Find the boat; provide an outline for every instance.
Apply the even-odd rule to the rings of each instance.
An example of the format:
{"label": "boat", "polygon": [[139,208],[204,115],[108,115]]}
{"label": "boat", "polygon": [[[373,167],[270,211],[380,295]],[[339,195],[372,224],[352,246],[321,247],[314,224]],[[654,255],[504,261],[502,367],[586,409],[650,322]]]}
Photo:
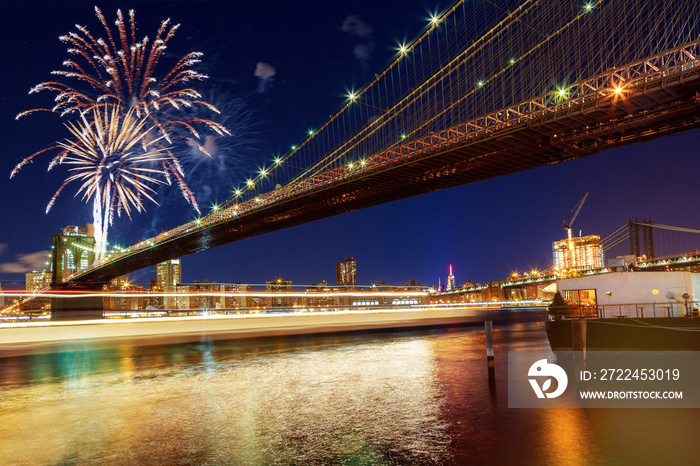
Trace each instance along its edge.
{"label": "boat", "polygon": [[626,271],[557,280],[557,289],[567,303],[550,306],[546,330],[552,351],[593,350],[608,351],[621,350],[653,351],[675,350],[700,351],[700,318],[698,314],[699,301],[694,300],[696,296],[700,297],[700,274],[683,271],[657,272],[632,272]]}

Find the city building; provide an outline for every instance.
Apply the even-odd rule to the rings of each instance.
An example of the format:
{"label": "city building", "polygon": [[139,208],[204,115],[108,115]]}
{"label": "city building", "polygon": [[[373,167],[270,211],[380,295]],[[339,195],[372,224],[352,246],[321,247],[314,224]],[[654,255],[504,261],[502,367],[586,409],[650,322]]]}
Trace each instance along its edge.
{"label": "city building", "polygon": [[173,259],[157,264],[157,273],[156,284],[160,289],[164,289],[165,286],[174,286],[181,282],[181,264],[180,259]]}
{"label": "city building", "polygon": [[344,262],[340,262],[336,263],[336,285],[341,286],[357,286],[357,269],[356,262],[353,257],[346,257]]}
{"label": "city building", "polygon": [[[341,296],[327,296],[325,294],[338,291],[338,288],[332,289],[325,280],[318,284],[312,283],[306,287],[307,296],[302,299],[302,305],[305,307],[320,308],[327,308],[340,305],[344,302]],[[323,296],[319,296],[320,294],[324,294]]]}
{"label": "city building", "polygon": [[[292,281],[286,281],[279,278],[275,280],[266,282],[266,291],[271,292],[292,292]],[[270,296],[267,300],[267,307],[289,307],[293,306],[294,299],[292,297],[278,296]]]}
{"label": "city building", "polygon": [[448,291],[452,290],[456,288],[455,282],[455,278],[453,274],[452,264],[450,264],[449,267],[449,274],[447,278],[446,291]]}
{"label": "city building", "polygon": [[0,309],[4,308],[5,306],[5,298],[3,294],[2,296],[2,286],[0,282]]}
{"label": "city building", "polygon": [[[143,294],[146,288],[129,283],[126,274],[110,281],[109,285],[104,290],[125,292],[119,296],[107,296],[103,297],[103,309],[108,310],[143,310],[147,309],[148,305],[147,295]],[[130,292],[137,294],[130,294]]]}
{"label": "city building", "polygon": [[[48,269],[43,271],[34,271],[25,273],[25,290],[31,293],[35,293],[50,287],[52,274]],[[40,305],[41,306],[40,310],[47,311],[51,309],[50,301]],[[22,296],[22,300],[28,296]]]}
{"label": "city building", "polygon": [[63,228],[59,234],[52,235],[52,261],[51,269],[53,273],[52,278],[53,282],[61,282],[66,277],[85,269],[95,261],[95,247],[94,228],[93,224],[88,224],[84,227],[71,225]]}
{"label": "city building", "polygon": [[223,302],[223,308],[228,309],[237,309],[251,307],[248,296],[240,296],[240,294],[250,292],[252,291],[252,285],[236,283],[234,284],[221,285],[221,291],[227,293]]}
{"label": "city building", "polygon": [[604,266],[604,257],[599,235],[589,235],[587,236],[569,238],[553,242],[552,246],[554,266],[557,273],[566,273],[572,271],[579,271],[591,269],[600,268]]}
{"label": "city building", "polygon": [[[173,293],[182,291],[177,286],[181,281],[181,264],[180,259],[173,259],[157,264],[156,290]],[[165,309],[189,309],[189,299],[186,297],[164,297],[160,306]],[[187,301],[186,305],[184,301]]]}
{"label": "city building", "polygon": [[29,272],[25,274],[25,289],[29,292],[36,292],[46,288],[50,287],[51,283],[51,273],[46,270],[42,271],[35,271]]}

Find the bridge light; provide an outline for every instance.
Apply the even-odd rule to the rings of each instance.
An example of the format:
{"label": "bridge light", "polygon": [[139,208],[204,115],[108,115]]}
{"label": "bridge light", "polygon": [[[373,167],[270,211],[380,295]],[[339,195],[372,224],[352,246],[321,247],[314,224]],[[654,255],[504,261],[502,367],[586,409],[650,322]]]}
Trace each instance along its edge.
{"label": "bridge light", "polygon": [[265,177],[267,174],[268,173],[266,169],[265,168],[261,168],[259,171],[260,175],[263,177]]}
{"label": "bridge light", "polygon": [[509,64],[512,65],[516,63],[516,59],[515,58],[511,58],[509,61]]}
{"label": "bridge light", "polygon": [[246,182],[249,187],[252,187],[254,185],[254,181],[252,179],[248,179],[247,182]]}
{"label": "bridge light", "polygon": [[399,48],[399,52],[403,55],[405,55],[407,53],[408,49],[406,45],[404,44],[402,44]]}
{"label": "bridge light", "polygon": [[353,92],[349,92],[347,96],[350,101],[355,101],[357,99],[357,95]]}
{"label": "bridge light", "polygon": [[622,88],[618,87],[617,86],[614,90],[615,94],[620,95],[618,94],[622,93]]}
{"label": "bridge light", "polygon": [[275,165],[279,166],[282,162],[282,159],[278,157],[275,157],[274,160]]}
{"label": "bridge light", "polygon": [[361,166],[364,166],[362,167],[366,166],[366,162],[367,164],[366,160],[362,159],[360,162]]}
{"label": "bridge light", "polygon": [[307,131],[309,136],[313,136],[314,134],[314,130],[312,129],[310,129]]}
{"label": "bridge light", "polygon": [[291,148],[292,150],[296,150],[297,148],[297,146],[296,145],[292,145]]}
{"label": "bridge light", "polygon": [[401,134],[401,139],[404,140],[407,138],[407,135],[404,133]]}
{"label": "bridge light", "polygon": [[561,88],[560,90],[559,88],[558,95],[561,97],[566,97],[567,93],[567,90],[565,88]]}
{"label": "bridge light", "polygon": [[350,162],[348,164],[348,169],[352,169],[353,168],[353,164],[354,163]]}
{"label": "bridge light", "polygon": [[484,82],[481,80],[477,82],[477,86],[479,87],[483,87],[484,86]]}
{"label": "bridge light", "polygon": [[433,15],[431,18],[431,22],[434,26],[435,25],[439,22],[439,18],[438,17]]}
{"label": "bridge light", "polygon": [[242,192],[240,189],[236,189],[234,192],[237,198],[238,197],[242,194]]}
{"label": "bridge light", "polygon": [[591,11],[593,8],[593,4],[589,3],[586,3],[584,7],[586,11]]}

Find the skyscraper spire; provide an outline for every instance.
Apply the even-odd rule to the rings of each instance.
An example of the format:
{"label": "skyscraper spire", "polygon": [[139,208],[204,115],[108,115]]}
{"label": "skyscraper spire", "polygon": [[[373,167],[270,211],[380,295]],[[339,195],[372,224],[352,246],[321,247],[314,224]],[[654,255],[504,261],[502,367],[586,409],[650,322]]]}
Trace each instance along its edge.
{"label": "skyscraper spire", "polygon": [[453,273],[452,264],[450,264],[449,267],[449,274],[447,279],[446,290],[448,291],[456,288],[455,279]]}

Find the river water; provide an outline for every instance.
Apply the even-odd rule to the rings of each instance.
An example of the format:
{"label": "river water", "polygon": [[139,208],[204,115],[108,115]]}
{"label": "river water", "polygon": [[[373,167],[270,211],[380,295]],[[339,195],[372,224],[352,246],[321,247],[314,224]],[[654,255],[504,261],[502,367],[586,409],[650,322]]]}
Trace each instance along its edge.
{"label": "river water", "polygon": [[133,347],[128,344],[105,350],[83,342],[49,353],[0,359],[0,464],[212,464],[216,465],[259,464],[631,464],[697,464],[700,410],[608,409],[509,409],[507,397],[507,351],[549,349],[542,322],[495,326],[496,384],[488,384],[483,327],[427,331],[278,338],[232,342],[221,341],[157,346]]}

